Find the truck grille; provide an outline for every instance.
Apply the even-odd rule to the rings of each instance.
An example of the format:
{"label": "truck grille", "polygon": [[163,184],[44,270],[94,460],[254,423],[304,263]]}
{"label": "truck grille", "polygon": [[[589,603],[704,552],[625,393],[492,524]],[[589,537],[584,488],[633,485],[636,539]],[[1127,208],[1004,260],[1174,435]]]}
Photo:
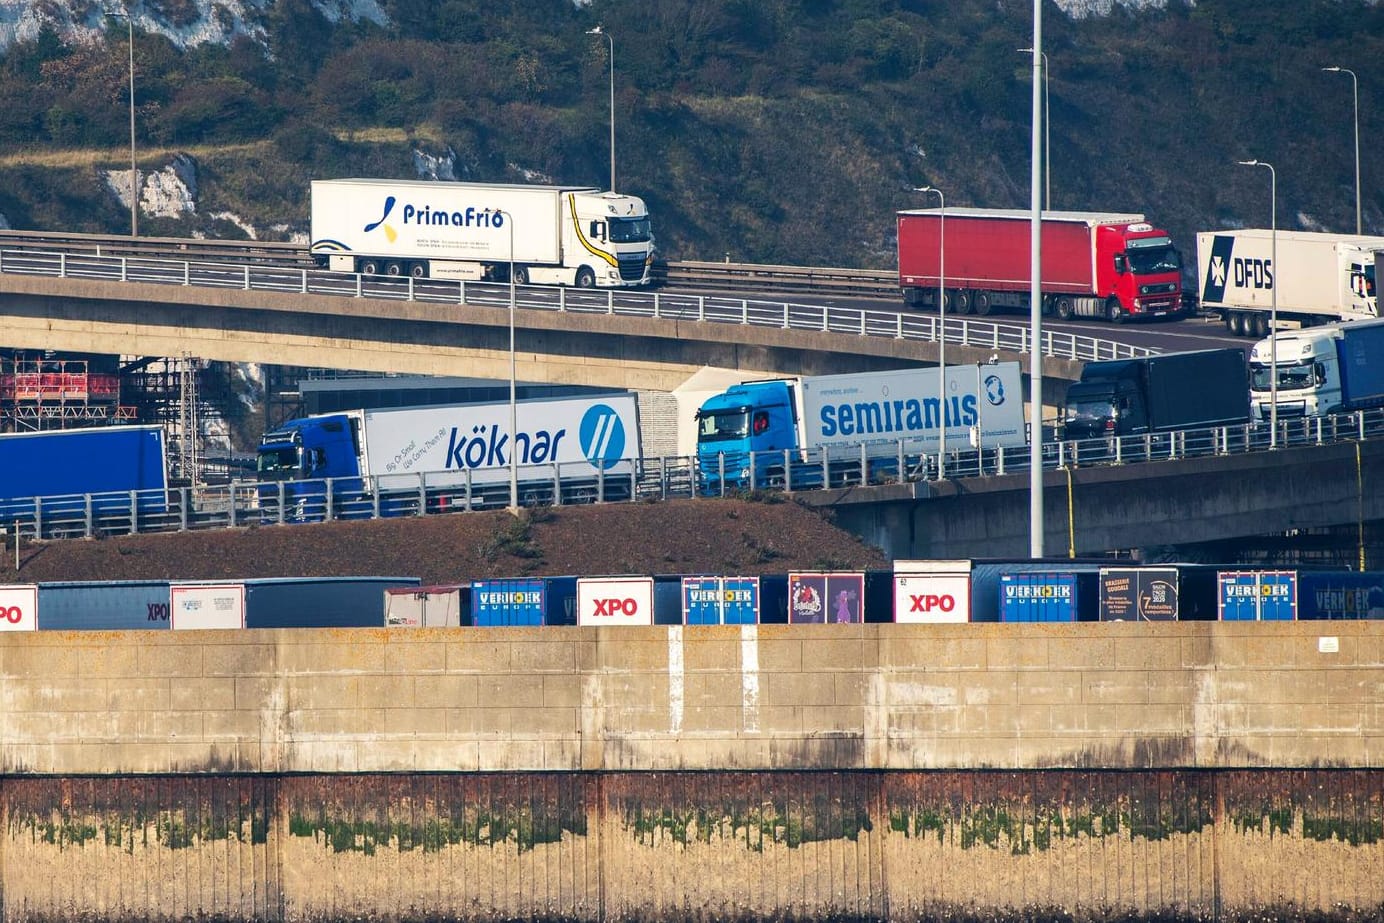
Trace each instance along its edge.
{"label": "truck grille", "polygon": [[618,256],[618,266],[621,279],[625,281],[639,281],[645,277],[645,258],[641,255],[635,255],[625,256]]}

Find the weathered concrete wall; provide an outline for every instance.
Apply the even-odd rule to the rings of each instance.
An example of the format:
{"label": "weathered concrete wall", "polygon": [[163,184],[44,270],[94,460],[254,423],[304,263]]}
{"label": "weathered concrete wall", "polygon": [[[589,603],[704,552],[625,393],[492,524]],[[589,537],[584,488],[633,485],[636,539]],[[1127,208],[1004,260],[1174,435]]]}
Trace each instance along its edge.
{"label": "weathered concrete wall", "polygon": [[590,629],[459,629],[0,634],[0,771],[6,774],[281,773],[484,771],[962,769],[1253,767],[1379,767],[1384,759],[1384,622],[1307,622],[936,626],[861,625]]}
{"label": "weathered concrete wall", "polygon": [[688,920],[1002,920],[1021,921],[1366,920],[1384,915],[1384,772],[1324,770],[1126,772],[1053,770],[1028,772],[825,772],[442,774],[5,780],[0,896],[6,921],[100,920],[115,923],[211,919],[236,921],[447,920],[683,921]]}

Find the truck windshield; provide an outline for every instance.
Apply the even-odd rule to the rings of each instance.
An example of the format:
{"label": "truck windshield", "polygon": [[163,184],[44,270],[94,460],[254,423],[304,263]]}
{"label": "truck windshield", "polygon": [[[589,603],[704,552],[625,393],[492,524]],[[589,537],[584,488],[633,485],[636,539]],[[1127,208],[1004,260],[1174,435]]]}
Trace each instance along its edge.
{"label": "truck windshield", "polygon": [[[1313,387],[1315,383],[1315,369],[1313,364],[1309,361],[1305,362],[1290,363],[1278,362],[1278,390],[1293,390]],[[1250,390],[1254,392],[1271,392],[1272,370],[1271,364],[1256,364],[1250,365]]]}
{"label": "truck windshield", "polygon": [[1069,402],[1066,407],[1065,416],[1065,422],[1069,423],[1078,422],[1097,422],[1109,419],[1114,415],[1113,405],[1109,398],[1101,399],[1079,399]]}
{"label": "truck windshield", "polygon": [[261,479],[292,479],[297,473],[297,453],[295,448],[288,447],[284,449],[261,451],[258,456],[258,472]]}
{"label": "truck windshield", "polygon": [[706,442],[739,439],[747,437],[749,433],[749,412],[745,410],[698,414],[698,442]]}
{"label": "truck windshield", "polygon": [[650,241],[652,237],[651,224],[649,217],[639,218],[609,218],[609,238],[612,243],[634,243]]}
{"label": "truck windshield", "polygon": [[1139,275],[1160,273],[1177,272],[1181,270],[1180,254],[1172,245],[1159,246],[1161,247],[1143,248],[1130,247],[1127,251],[1127,258],[1132,272]]}

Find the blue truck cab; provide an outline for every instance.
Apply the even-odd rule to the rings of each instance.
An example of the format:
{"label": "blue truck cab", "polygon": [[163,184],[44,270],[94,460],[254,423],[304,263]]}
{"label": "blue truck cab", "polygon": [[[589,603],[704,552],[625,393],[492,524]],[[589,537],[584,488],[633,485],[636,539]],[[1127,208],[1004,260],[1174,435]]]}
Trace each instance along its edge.
{"label": "blue truck cab", "polygon": [[[697,413],[698,488],[702,493],[709,494],[781,484],[783,480],[786,449],[789,456],[801,449],[798,402],[794,382],[780,379],[740,383],[704,402]],[[752,452],[756,471],[752,479],[750,468]]]}
{"label": "blue truck cab", "polygon": [[257,475],[262,517],[278,518],[281,508],[283,519],[293,521],[310,521],[328,518],[328,484],[334,501],[364,494],[361,418],[357,415],[343,413],[309,417],[291,420],[263,436],[258,452]]}

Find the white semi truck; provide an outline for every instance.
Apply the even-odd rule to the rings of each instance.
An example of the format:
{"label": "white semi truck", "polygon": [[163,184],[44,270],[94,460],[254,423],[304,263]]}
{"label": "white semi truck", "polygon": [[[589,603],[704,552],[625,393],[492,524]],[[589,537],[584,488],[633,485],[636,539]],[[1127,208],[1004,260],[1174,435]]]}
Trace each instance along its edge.
{"label": "white semi truck", "polygon": [[319,265],[332,270],[359,274],[471,281],[509,281],[512,266],[514,282],[582,287],[633,287],[649,283],[655,244],[645,203],[640,198],[588,187],[358,179],[315,180],[311,185],[311,253]]}
{"label": "white semi truck", "polygon": [[[1270,420],[1270,404],[1276,399],[1277,417],[1317,416],[1384,406],[1384,319],[1323,325],[1309,329],[1279,332],[1254,345],[1249,360],[1251,398],[1255,420]],[[1277,374],[1277,389],[1272,386],[1275,370]]]}
{"label": "white semi truck", "polygon": [[1199,283],[1202,309],[1218,311],[1228,330],[1239,336],[1267,337],[1276,308],[1278,327],[1307,327],[1336,322],[1378,317],[1376,290],[1376,261],[1384,246],[1384,237],[1376,237],[1263,229],[1245,229],[1197,233]]}

